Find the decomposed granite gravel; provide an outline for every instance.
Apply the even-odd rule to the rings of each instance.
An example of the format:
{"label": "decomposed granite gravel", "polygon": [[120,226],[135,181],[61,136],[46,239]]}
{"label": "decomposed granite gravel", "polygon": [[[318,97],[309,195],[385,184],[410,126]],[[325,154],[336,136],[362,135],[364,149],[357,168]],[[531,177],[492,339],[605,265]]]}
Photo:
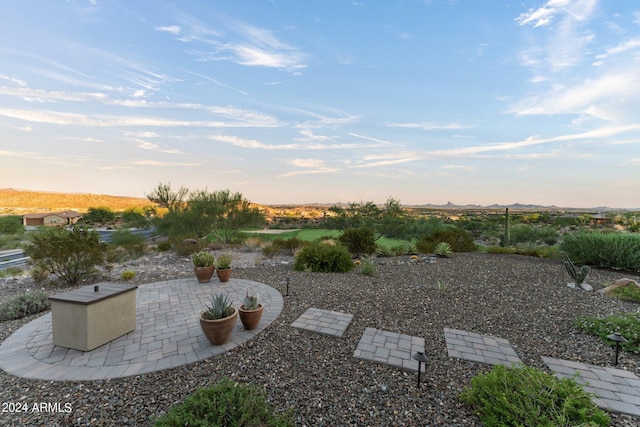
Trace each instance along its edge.
{"label": "decomposed granite gravel", "polygon": [[[613,350],[599,339],[581,332],[573,323],[578,316],[599,316],[639,310],[637,305],[566,287],[569,277],[560,261],[512,255],[460,254],[431,263],[402,258],[378,258],[375,276],[362,275],[357,268],[346,274],[303,273],[292,269],[292,258],[261,259],[259,253],[236,253],[234,277],[263,282],[286,295],[286,280],[289,276],[289,290],[281,315],[257,337],[228,353],[188,365],[143,375],[99,381],[58,382],[27,380],[0,372],[0,425],[17,426],[89,425],[94,426],[145,426],[198,388],[228,377],[238,382],[259,384],[267,393],[270,402],[280,410],[292,410],[298,426],[480,426],[479,420],[458,397],[474,375],[490,371],[491,365],[448,357],[444,336],[445,327],[507,339],[523,363],[549,371],[542,357],[571,360],[601,366],[611,366]],[[418,390],[414,373],[352,357],[367,327],[424,338],[425,352],[429,359],[422,377],[422,387]],[[118,280],[122,270],[136,271],[136,285],[193,275],[189,259],[168,253],[156,253],[114,267],[99,280]],[[300,315],[311,307],[354,315],[342,338],[291,327]],[[0,280],[0,300],[36,287],[27,276]],[[638,280],[639,276],[593,269],[586,280],[597,289],[625,276]],[[640,374],[639,356],[622,351],[618,368]],[[0,340],[6,339],[11,333],[39,315],[0,323]],[[640,426],[640,418],[611,412],[612,426]],[[15,404],[27,405],[27,412],[17,412]]]}

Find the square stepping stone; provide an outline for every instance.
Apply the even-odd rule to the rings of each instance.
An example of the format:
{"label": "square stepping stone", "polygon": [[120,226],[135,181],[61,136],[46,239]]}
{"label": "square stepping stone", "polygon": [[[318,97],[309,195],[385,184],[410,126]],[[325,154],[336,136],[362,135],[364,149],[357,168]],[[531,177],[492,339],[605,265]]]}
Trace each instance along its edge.
{"label": "square stepping stone", "polygon": [[[419,351],[424,351],[424,338],[411,336],[367,327],[359,342],[354,354],[354,358],[390,365],[408,371],[417,372],[419,364],[416,360],[412,359],[412,355]],[[422,372],[425,372],[425,363],[422,366]]]}
{"label": "square stepping stone", "polygon": [[445,339],[449,357],[452,357],[495,365],[498,364],[509,366],[516,364],[523,364],[510,344],[508,340],[487,335],[483,335],[471,332],[447,328],[444,328]]}
{"label": "square stepping stone", "polygon": [[606,410],[640,416],[640,378],[631,372],[625,370],[608,367],[603,367],[548,357],[541,357],[545,363],[558,378],[571,378],[583,385],[584,390],[597,395],[593,402],[601,408]]}
{"label": "square stepping stone", "polygon": [[313,331],[318,333],[337,337],[341,337],[349,325],[353,317],[352,314],[314,308],[309,308],[297,319],[290,325],[293,327]]}

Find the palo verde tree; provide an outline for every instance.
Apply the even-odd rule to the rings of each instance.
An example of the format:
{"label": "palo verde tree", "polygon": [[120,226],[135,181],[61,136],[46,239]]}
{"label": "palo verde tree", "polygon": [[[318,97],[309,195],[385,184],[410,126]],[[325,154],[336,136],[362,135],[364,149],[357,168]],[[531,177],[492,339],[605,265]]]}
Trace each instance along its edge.
{"label": "palo verde tree", "polygon": [[183,187],[176,192],[171,189],[170,184],[161,184],[147,197],[152,201],[164,207],[168,210],[162,217],[156,220],[156,228],[162,233],[174,238],[187,237],[202,238],[211,235],[219,241],[226,244],[231,243],[237,236],[242,228],[262,225],[264,221],[264,215],[239,193],[232,193],[228,190],[217,191],[199,190],[191,192]]}

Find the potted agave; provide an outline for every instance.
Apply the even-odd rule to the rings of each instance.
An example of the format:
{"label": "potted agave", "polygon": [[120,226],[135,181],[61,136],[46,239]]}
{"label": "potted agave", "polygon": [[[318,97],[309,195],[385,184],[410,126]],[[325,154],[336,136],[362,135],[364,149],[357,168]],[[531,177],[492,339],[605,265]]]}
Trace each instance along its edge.
{"label": "potted agave", "polygon": [[231,275],[232,270],[231,266],[232,256],[229,254],[223,254],[218,257],[216,271],[218,277],[221,282],[227,282]]}
{"label": "potted agave", "polygon": [[211,298],[211,305],[207,305],[205,311],[200,314],[200,323],[202,330],[209,342],[213,345],[218,345],[225,344],[229,339],[237,321],[238,313],[238,309],[233,306],[227,294],[220,293]]}
{"label": "potted agave", "polygon": [[192,255],[192,260],[194,267],[194,272],[197,279],[199,283],[205,283],[209,282],[215,270],[215,259],[213,255],[205,251],[201,251],[196,253]]}
{"label": "potted agave", "polygon": [[251,296],[249,294],[249,290],[247,289],[246,297],[244,299],[244,303],[240,306],[239,310],[241,322],[246,330],[252,330],[257,327],[261,319],[264,309],[263,305],[259,303],[259,294],[257,293]]}

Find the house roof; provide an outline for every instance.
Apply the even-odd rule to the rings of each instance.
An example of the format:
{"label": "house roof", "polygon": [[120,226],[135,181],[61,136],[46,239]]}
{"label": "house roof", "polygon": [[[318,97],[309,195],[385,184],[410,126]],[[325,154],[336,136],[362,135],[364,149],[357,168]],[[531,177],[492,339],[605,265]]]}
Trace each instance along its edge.
{"label": "house roof", "polygon": [[26,214],[22,217],[30,219],[35,219],[44,218],[50,216],[56,216],[64,218],[77,218],[83,215],[79,213],[74,211],[63,211],[61,212],[47,212],[30,214]]}

